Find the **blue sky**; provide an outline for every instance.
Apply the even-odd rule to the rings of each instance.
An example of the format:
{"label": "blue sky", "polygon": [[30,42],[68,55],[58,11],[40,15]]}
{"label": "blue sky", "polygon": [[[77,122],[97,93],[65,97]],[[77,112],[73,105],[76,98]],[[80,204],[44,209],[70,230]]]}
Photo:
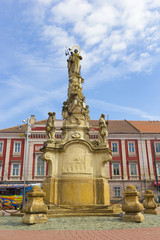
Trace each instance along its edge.
{"label": "blue sky", "polygon": [[81,62],[81,74],[85,81],[83,87],[83,92],[86,98],[86,102],[90,107],[90,115],[91,119],[98,119],[101,113],[109,114],[109,119],[122,120],[120,119],[135,120],[160,120],[159,104],[160,100],[160,5],[160,0],[154,0],[80,0],[0,0],[0,94],[1,98],[0,105],[0,129],[6,128],[20,124],[22,120],[32,114],[34,114],[37,120],[46,119],[49,111],[56,111],[56,118],[61,119],[61,114],[62,104],[67,98],[68,77],[67,66],[67,58],[64,53],[65,51],[65,46],[70,47],[77,45],[81,48],[81,54],[83,58]]}

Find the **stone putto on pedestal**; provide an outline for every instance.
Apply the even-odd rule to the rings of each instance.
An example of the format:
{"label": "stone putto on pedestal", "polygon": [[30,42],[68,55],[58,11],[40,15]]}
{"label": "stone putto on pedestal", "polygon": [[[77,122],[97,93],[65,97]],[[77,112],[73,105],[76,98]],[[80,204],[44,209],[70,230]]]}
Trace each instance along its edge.
{"label": "stone putto on pedestal", "polygon": [[122,218],[122,221],[129,222],[140,222],[144,221],[144,217],[142,213],[141,212],[143,209],[143,205],[140,203],[138,198],[139,194],[137,191],[136,187],[132,185],[128,185],[130,186],[127,186],[126,191],[124,193],[125,198],[125,202],[122,205],[122,211],[125,212],[125,213]]}
{"label": "stone putto on pedestal", "polygon": [[158,215],[157,206],[156,201],[155,203],[154,197],[155,197],[152,191],[150,190],[146,190],[145,197],[145,199],[143,203],[144,209],[145,207],[144,212],[146,214],[153,214]]}
{"label": "stone putto on pedestal", "polygon": [[32,224],[39,223],[43,223],[48,221],[47,214],[47,210],[48,212],[47,206],[44,204],[43,199],[46,194],[42,191],[40,186],[33,186],[33,188],[27,194],[27,204],[24,206],[23,211],[25,213],[23,217],[22,216],[22,221],[23,223]]}

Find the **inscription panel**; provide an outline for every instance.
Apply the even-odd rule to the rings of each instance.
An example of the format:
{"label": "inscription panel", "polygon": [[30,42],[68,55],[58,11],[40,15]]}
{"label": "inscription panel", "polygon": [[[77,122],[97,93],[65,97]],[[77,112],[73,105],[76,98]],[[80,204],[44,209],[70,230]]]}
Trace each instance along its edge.
{"label": "inscription panel", "polygon": [[90,174],[93,172],[92,161],[92,157],[88,150],[85,146],[80,146],[75,145],[68,147],[68,148],[66,152],[63,156],[63,163],[62,172],[65,173],[71,173]]}

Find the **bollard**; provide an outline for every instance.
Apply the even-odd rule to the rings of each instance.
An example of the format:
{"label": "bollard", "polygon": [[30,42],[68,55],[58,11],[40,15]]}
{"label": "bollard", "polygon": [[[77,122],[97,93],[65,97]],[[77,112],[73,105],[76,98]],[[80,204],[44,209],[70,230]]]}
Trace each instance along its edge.
{"label": "bollard", "polygon": [[43,199],[46,194],[42,191],[40,186],[34,186],[27,194],[27,204],[24,206],[23,211],[25,213],[23,217],[22,218],[22,222],[24,223],[31,224],[40,223],[44,223],[48,221],[47,214],[47,210],[48,210],[46,205],[44,204]]}
{"label": "bollard", "polygon": [[145,207],[144,212],[146,214],[153,214],[158,215],[157,206],[156,202],[154,201],[154,197],[155,197],[152,191],[150,190],[146,190],[145,197],[145,199],[143,203],[144,209]]}
{"label": "bollard", "polygon": [[129,222],[136,222],[140,223],[140,222],[144,221],[144,217],[142,213],[141,212],[143,209],[143,205],[140,203],[138,198],[139,194],[136,189],[135,186],[131,185],[129,185],[128,187],[127,185],[126,191],[124,193],[125,198],[125,202],[122,205],[122,209],[125,213],[122,218],[122,221]]}

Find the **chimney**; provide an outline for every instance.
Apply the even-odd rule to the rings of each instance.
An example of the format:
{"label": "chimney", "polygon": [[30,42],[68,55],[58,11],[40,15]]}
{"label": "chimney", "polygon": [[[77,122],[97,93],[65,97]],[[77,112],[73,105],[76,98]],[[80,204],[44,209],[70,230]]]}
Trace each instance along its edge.
{"label": "chimney", "polygon": [[30,124],[34,125],[33,124],[35,123],[36,119],[35,120],[35,115],[31,115],[30,122]]}

